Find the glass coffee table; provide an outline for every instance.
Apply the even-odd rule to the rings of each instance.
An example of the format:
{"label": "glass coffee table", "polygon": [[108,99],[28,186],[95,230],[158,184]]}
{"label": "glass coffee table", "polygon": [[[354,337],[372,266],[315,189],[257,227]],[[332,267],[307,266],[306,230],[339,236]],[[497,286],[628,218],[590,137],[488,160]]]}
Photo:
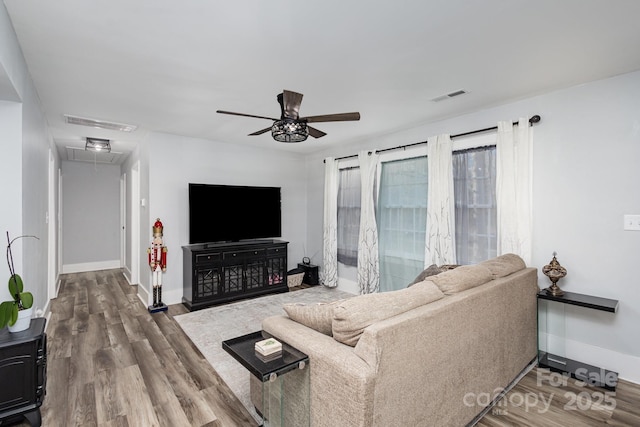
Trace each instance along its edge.
{"label": "glass coffee table", "polygon": [[[260,385],[261,397],[252,399],[258,413],[262,418],[262,426],[282,426],[302,427],[310,425],[309,378],[309,357],[305,354],[283,342],[281,356],[269,361],[263,361],[255,351],[255,343],[272,336],[263,331],[259,331],[227,340],[222,342],[222,348],[246,368]],[[259,402],[262,406],[258,407]]]}

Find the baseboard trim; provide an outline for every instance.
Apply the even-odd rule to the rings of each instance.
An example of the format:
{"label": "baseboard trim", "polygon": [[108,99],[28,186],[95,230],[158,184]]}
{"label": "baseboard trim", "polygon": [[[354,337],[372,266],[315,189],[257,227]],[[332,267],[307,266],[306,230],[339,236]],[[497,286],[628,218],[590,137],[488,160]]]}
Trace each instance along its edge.
{"label": "baseboard trim", "polygon": [[123,266],[122,269],[124,277],[126,278],[129,283],[133,285],[135,283],[132,283],[132,275],[130,270],[127,266]]}
{"label": "baseboard trim", "polygon": [[143,287],[139,285],[138,284],[137,291],[137,295],[141,302],[146,306],[148,306],[150,302],[150,295],[148,291]]}
{"label": "baseboard trim", "polygon": [[119,260],[111,260],[109,261],[96,262],[90,263],[68,264],[62,266],[62,273],[66,274],[71,273],[94,271],[113,269],[119,269],[121,266]]}

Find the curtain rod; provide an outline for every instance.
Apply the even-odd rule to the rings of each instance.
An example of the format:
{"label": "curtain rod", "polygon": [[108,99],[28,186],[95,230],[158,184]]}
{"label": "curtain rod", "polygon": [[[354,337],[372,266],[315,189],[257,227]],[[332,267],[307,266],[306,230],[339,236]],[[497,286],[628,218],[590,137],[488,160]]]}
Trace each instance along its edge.
{"label": "curtain rod", "polygon": [[[497,126],[476,130],[453,135],[450,136],[451,139],[455,138],[465,136],[496,130],[499,128]],[[383,149],[375,151],[378,153],[402,149],[428,143],[427,142],[429,141],[423,141],[404,145]],[[540,122],[541,118],[540,115],[533,115],[529,120],[530,125]],[[350,158],[354,158],[358,156],[356,153],[355,155],[351,155],[339,157],[335,158],[335,160],[341,160]],[[518,125],[518,122],[512,122],[513,126]]]}

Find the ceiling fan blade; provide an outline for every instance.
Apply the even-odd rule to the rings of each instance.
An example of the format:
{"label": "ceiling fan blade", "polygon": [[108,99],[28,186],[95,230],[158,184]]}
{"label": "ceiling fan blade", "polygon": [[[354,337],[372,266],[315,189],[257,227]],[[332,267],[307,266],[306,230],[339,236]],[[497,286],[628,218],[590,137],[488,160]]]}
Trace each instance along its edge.
{"label": "ceiling fan blade", "polygon": [[247,136],[253,136],[260,135],[269,131],[273,128],[272,127],[268,127],[263,129],[262,129],[258,131],[252,133]]}
{"label": "ceiling fan blade", "polygon": [[278,119],[269,117],[254,115],[241,113],[226,111],[220,110],[216,110],[217,113],[233,115],[247,117],[258,118],[271,120],[276,121],[280,119]]}
{"label": "ceiling fan blade", "polygon": [[315,138],[319,138],[324,136],[327,134],[326,133],[310,126],[307,126],[308,131],[309,135]]}
{"label": "ceiling fan blade", "polygon": [[282,111],[282,118],[287,118],[297,120],[299,117],[299,109],[302,101],[303,95],[299,93],[287,90],[283,90],[282,94],[278,94],[278,102],[280,103]]}
{"label": "ceiling fan blade", "polygon": [[321,115],[305,117],[299,119],[304,120],[308,123],[326,122],[345,121],[356,121],[360,120],[360,112],[351,112],[349,113],[343,113],[335,114]]}

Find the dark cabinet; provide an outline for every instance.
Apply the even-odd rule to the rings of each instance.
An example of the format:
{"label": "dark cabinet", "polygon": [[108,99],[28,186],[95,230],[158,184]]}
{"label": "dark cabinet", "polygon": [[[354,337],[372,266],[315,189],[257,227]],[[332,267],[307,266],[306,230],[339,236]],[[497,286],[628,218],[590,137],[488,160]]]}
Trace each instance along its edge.
{"label": "dark cabinet", "polygon": [[287,270],[287,242],[276,240],[254,241],[254,242],[203,244],[183,246],[183,304],[191,311],[217,304],[264,294],[288,291],[286,274]]}
{"label": "dark cabinet", "polygon": [[304,270],[303,283],[309,285],[319,285],[319,275],[318,266],[310,264],[298,263],[298,268]]}
{"label": "dark cabinet", "polygon": [[0,424],[9,421],[19,420],[23,415],[32,426],[41,426],[40,407],[44,399],[46,390],[46,335],[44,331],[46,322],[45,318],[36,318],[31,321],[30,328],[24,331],[14,333],[10,333],[6,327],[0,331]]}

